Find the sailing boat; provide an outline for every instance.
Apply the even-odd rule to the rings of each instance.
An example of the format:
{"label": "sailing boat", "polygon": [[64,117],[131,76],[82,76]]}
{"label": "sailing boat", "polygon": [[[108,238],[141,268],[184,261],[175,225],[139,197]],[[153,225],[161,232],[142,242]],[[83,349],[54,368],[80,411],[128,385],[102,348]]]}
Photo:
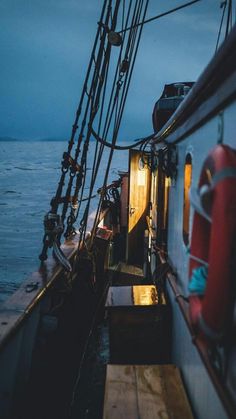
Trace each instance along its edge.
{"label": "sailing boat", "polygon": [[[236,58],[236,28],[229,31],[232,12],[231,2],[223,4],[227,19],[227,38],[197,82],[180,82],[165,86],[162,97],[158,100],[153,113],[154,133],[127,146],[117,145],[118,134],[141,36],[146,20],[148,1],[131,2],[125,11],[121,1],[104,0],[86,77],[67,150],[63,155],[61,174],[56,192],[44,221],[45,231],[40,267],[2,307],[0,326],[0,418],[92,418],[161,418],[232,418],[236,416],[234,315],[235,289],[233,282],[235,241],[235,186],[236,164],[235,141],[232,135],[236,106],[235,98]],[[129,149],[129,169],[112,182],[107,182],[113,153],[117,150]],[[100,190],[93,191],[105,146],[111,150]],[[86,162],[91,138],[96,140],[93,168],[88,190],[86,184],[88,179]],[[96,211],[90,214],[90,205],[94,195],[99,197]],[[110,66],[113,73],[113,83],[107,83]],[[48,250],[53,248],[53,256],[48,258]],[[115,65],[111,65],[113,53],[116,58]]]}

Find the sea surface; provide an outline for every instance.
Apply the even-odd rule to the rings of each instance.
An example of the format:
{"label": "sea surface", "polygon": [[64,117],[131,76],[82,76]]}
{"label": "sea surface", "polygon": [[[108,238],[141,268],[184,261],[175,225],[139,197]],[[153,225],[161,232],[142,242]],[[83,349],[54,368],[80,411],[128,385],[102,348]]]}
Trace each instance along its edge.
{"label": "sea surface", "polygon": [[[66,142],[62,141],[0,141],[0,254],[0,303],[7,299],[33,271],[37,270],[39,263],[38,255],[41,253],[43,233],[43,217],[49,211],[51,198],[54,196],[60,175],[60,165],[63,153],[67,148]],[[116,151],[114,155],[111,167],[109,181],[118,179],[118,170],[125,171],[128,166],[128,151]],[[108,159],[108,149],[107,149],[101,162],[95,191],[101,186]],[[88,179],[91,172],[93,152],[96,143],[92,142],[88,156],[88,169],[87,173]],[[96,207],[96,198],[92,203],[92,209]]]}

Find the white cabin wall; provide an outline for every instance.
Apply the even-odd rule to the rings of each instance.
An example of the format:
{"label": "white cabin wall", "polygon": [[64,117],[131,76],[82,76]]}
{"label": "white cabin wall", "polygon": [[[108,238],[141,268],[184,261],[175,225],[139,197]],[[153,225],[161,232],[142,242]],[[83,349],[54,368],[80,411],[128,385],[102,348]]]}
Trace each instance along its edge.
{"label": "white cabin wall", "polygon": [[[197,187],[203,162],[211,149],[217,144],[218,134],[218,117],[216,117],[191,135],[185,140],[178,145],[178,170],[176,182],[170,187],[169,194],[168,230],[168,256],[172,266],[176,271],[178,275],[179,284],[184,294],[187,294],[188,282],[188,263],[189,259],[188,252],[183,240],[183,214],[184,192],[184,171],[186,155],[190,153],[192,157],[192,185]],[[190,233],[189,242],[191,242],[191,232],[193,212],[191,207],[190,214]]]}
{"label": "white cabin wall", "polygon": [[235,101],[229,105],[222,113],[223,123],[223,143],[227,144],[232,147],[236,149],[236,122],[235,118],[236,110],[236,101]]}
{"label": "white cabin wall", "polygon": [[183,380],[192,408],[195,419],[225,419],[228,417],[202,362],[198,352],[192,341],[191,336],[187,328],[185,321],[175,300],[175,296],[169,286],[168,289],[168,294],[169,294],[173,312],[172,354],[172,362],[180,368]]}
{"label": "white cabin wall", "polygon": [[[222,125],[222,116],[216,116],[197,131],[192,134],[178,145],[178,154],[179,162],[177,179],[175,185],[171,185],[169,197],[168,234],[168,255],[170,262],[177,274],[178,285],[184,295],[188,296],[188,268],[189,258],[182,234],[183,222],[184,173],[185,158],[187,153],[192,154],[192,185],[197,187],[203,163],[210,151],[217,143],[220,135],[224,142],[235,148],[236,146],[236,139],[231,135],[235,133],[233,114],[235,115],[235,103],[224,111]],[[228,417],[203,364],[196,348],[192,342],[191,336],[170,287],[167,288],[169,294],[173,312],[173,361],[181,370],[188,394],[193,405],[194,413],[198,419],[223,419]],[[193,211],[191,207],[190,214],[190,235],[192,230]]]}

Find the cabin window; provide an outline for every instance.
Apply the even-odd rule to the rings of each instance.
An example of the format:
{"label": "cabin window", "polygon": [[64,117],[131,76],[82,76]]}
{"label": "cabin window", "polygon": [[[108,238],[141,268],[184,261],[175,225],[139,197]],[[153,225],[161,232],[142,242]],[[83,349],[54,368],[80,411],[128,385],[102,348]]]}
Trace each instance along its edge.
{"label": "cabin window", "polygon": [[183,239],[186,246],[189,244],[189,228],[190,208],[189,191],[190,189],[192,177],[192,158],[190,154],[187,154],[185,162],[184,175],[184,193],[183,214]]}

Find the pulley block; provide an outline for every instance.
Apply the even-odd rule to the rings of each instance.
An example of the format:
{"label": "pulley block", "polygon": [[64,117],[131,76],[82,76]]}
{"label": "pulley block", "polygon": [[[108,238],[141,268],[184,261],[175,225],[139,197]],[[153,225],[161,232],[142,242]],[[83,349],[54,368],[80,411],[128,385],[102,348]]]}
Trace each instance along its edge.
{"label": "pulley block", "polygon": [[116,46],[121,46],[122,42],[122,38],[120,34],[116,32],[112,31],[111,30],[108,34],[108,41],[111,45]]}

